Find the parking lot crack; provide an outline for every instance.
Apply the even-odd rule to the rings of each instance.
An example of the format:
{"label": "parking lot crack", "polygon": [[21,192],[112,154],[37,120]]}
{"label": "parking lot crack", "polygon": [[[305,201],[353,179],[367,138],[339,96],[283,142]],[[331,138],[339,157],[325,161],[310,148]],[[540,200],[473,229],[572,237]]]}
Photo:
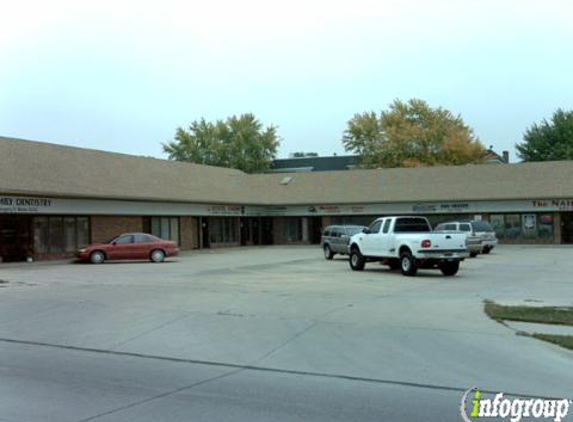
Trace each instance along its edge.
{"label": "parking lot crack", "polygon": [[108,348],[113,349],[122,346],[132,341],[136,340],[154,332],[172,324],[180,321],[190,317],[193,313],[188,313],[168,321],[155,327],[141,333],[137,335],[112,345]]}
{"label": "parking lot crack", "polygon": [[295,340],[306,333],[317,325],[320,321],[314,321],[303,329],[296,333],[290,337],[285,341],[276,347],[272,349],[261,357],[252,363],[253,366],[263,361]]}

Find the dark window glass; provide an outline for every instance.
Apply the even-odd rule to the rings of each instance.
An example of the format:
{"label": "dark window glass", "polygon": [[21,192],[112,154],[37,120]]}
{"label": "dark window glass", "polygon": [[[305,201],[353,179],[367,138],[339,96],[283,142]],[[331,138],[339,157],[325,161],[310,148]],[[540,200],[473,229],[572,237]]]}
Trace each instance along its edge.
{"label": "dark window glass", "polygon": [[488,222],[484,221],[474,221],[471,223],[475,231],[482,232],[490,232],[495,230],[492,227]]}
{"label": "dark window glass", "polygon": [[356,226],[354,227],[347,227],[347,232],[348,236],[352,236],[358,233],[363,232],[361,231],[365,228],[360,226]]}
{"label": "dark window glass", "polygon": [[[521,216],[518,214],[506,214],[505,217],[505,239],[518,239],[522,237],[522,231]],[[477,229],[475,230],[482,231]]]}
{"label": "dark window glass", "polygon": [[369,228],[371,233],[378,233],[380,232],[381,224],[382,226],[382,221],[375,221]]}
{"label": "dark window glass", "polygon": [[537,220],[538,236],[541,239],[554,239],[554,220],[552,214],[542,214],[537,216]]}
{"label": "dark window glass", "polygon": [[36,253],[49,253],[49,222],[48,217],[34,217],[34,249]]}
{"label": "dark window glass", "polygon": [[49,245],[50,253],[63,253],[65,249],[64,228],[64,221],[62,217],[49,217]]}
{"label": "dark window glass", "polygon": [[161,239],[170,240],[179,245],[179,217],[151,217],[150,228],[153,235]]}
{"label": "dark window glass", "polygon": [[[283,226],[283,230],[284,238],[286,242],[294,242],[302,240],[302,218],[285,218]],[[332,234],[334,237],[334,229]]]}
{"label": "dark window glass", "polygon": [[153,242],[153,238],[151,236],[143,234],[136,234],[138,235],[134,235],[134,243],[151,243]]}
{"label": "dark window glass", "polygon": [[133,243],[133,236],[131,235],[125,235],[117,238],[115,241],[116,244],[129,244]]}
{"label": "dark window glass", "polygon": [[77,248],[77,236],[76,219],[73,217],[64,217],[64,244],[66,252],[74,252]]}
{"label": "dark window glass", "polygon": [[400,232],[404,233],[405,232],[430,232],[430,227],[426,220],[422,218],[398,218],[395,223],[394,232],[398,233]]}
{"label": "dark window glass", "polygon": [[89,221],[88,217],[77,217],[77,243],[76,248],[81,248],[89,244],[89,232],[90,234],[89,225]]}
{"label": "dark window glass", "polygon": [[442,230],[449,231],[454,231],[456,230],[456,226],[457,225],[449,223],[451,224],[444,224]]}
{"label": "dark window glass", "polygon": [[471,232],[471,225],[469,224],[467,224],[463,223],[465,224],[460,224],[459,229],[460,227],[460,231],[467,232]]}
{"label": "dark window glass", "polygon": [[386,219],[384,223],[383,232],[385,234],[389,232],[390,225],[391,223],[391,219]]}

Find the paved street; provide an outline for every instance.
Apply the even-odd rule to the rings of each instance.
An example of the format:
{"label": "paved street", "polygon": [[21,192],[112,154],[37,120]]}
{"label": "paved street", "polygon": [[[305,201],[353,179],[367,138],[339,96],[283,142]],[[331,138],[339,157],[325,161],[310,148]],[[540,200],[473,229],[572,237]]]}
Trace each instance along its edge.
{"label": "paved street", "polygon": [[368,264],[364,273],[351,272],[345,258],[324,261],[319,247],[239,248],[189,253],[165,263],[108,263],[100,265],[38,263],[0,266],[0,421],[18,422],[115,421],[371,421],[388,420],[459,421],[459,403],[463,391],[473,387],[529,396],[573,397],[573,353],[544,342],[516,335],[514,331],[487,318],[482,309],[486,298],[503,304],[573,305],[572,248],[551,246],[501,246],[489,255],[465,261],[457,277],[443,277],[439,271],[420,271],[418,278],[407,278],[378,264]]}

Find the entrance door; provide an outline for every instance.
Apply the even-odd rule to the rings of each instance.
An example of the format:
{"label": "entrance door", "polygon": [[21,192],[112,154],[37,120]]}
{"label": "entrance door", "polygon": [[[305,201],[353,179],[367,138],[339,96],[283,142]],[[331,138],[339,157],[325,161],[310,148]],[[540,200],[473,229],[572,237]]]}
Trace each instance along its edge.
{"label": "entrance door", "polygon": [[205,248],[210,248],[209,229],[209,225],[208,218],[203,217],[201,220],[202,241],[202,247]]}
{"label": "entrance door", "polygon": [[562,219],[562,243],[573,244],[573,212],[561,213]]}
{"label": "entrance door", "polygon": [[273,244],[273,222],[272,218],[268,217],[262,217],[261,220],[262,240],[262,244],[265,245],[269,245]]}
{"label": "entrance door", "polygon": [[0,215],[0,256],[2,262],[12,262],[25,261],[27,257],[32,256],[31,235],[31,217],[27,216],[4,215]]}
{"label": "entrance door", "polygon": [[249,240],[250,228],[250,221],[249,219],[245,217],[241,217],[239,222],[240,224],[240,245],[242,246],[246,246]]}
{"label": "entrance door", "polygon": [[311,244],[320,244],[322,232],[322,217],[308,217],[309,223],[309,240]]}

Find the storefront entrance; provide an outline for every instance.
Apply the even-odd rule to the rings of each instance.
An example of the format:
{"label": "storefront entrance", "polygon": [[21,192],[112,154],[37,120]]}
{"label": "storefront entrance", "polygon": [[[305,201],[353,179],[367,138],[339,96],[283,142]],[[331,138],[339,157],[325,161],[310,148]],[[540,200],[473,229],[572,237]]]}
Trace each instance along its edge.
{"label": "storefront entrance", "polygon": [[240,240],[241,246],[252,245],[256,245],[260,244],[259,217],[254,218],[244,217],[240,217]]}
{"label": "storefront entrance", "polygon": [[562,220],[562,243],[569,244],[573,244],[573,212],[567,212],[561,214]]}
{"label": "storefront entrance", "polygon": [[25,261],[27,257],[32,257],[31,221],[31,217],[27,216],[7,215],[0,215],[0,262],[12,262]]}

